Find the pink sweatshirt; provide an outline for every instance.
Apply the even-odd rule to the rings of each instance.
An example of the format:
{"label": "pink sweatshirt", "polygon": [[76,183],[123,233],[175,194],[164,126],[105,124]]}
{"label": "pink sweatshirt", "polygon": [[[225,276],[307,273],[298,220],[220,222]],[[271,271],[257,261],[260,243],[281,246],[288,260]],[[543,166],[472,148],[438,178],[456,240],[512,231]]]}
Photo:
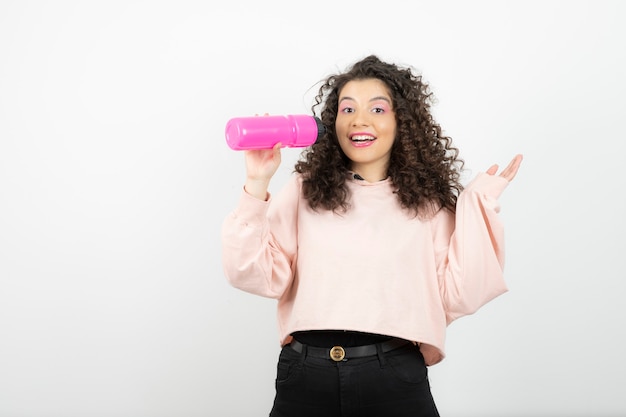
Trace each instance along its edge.
{"label": "pink sweatshirt", "polygon": [[224,221],[222,230],[223,264],[225,275],[231,285],[244,291],[278,300],[277,314],[280,345],[291,342],[291,333],[302,330],[340,329],[390,335],[419,343],[428,366],[443,360],[446,326],[457,318],[474,313],[487,302],[508,290],[503,278],[504,248],[503,228],[497,216],[500,207],[497,199],[508,184],[505,178],[480,173],[459,196],[456,215],[443,210],[428,219],[419,219],[402,209],[398,202],[389,179],[374,183],[350,179],[351,209],[342,215],[321,209],[317,212],[311,210],[301,193],[301,177],[295,173],[277,197],[262,201],[242,192],[238,206]]}

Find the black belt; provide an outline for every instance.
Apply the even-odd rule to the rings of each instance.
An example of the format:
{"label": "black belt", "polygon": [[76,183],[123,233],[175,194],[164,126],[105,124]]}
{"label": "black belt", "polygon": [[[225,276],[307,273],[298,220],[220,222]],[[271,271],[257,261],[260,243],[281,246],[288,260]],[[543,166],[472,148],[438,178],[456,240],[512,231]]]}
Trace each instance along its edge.
{"label": "black belt", "polygon": [[[351,347],[333,346],[332,348],[325,348],[306,345],[306,355],[317,358],[330,359],[337,362],[355,358],[359,358],[377,355],[377,345],[374,344]],[[390,340],[380,343],[381,349],[383,353],[396,349],[411,343],[407,340],[394,338]],[[303,349],[305,345],[294,339],[289,346],[298,353],[302,353]]]}

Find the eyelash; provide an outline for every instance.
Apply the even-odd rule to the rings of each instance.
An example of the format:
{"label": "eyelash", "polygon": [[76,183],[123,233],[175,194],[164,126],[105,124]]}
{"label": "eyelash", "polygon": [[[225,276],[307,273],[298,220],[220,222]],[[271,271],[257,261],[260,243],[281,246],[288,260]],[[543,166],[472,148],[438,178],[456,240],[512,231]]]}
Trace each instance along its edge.
{"label": "eyelash", "polygon": [[[385,109],[382,107],[375,107],[371,110],[375,113],[380,114],[385,112]],[[354,109],[350,107],[346,107],[340,110],[343,113],[351,113],[355,110]]]}

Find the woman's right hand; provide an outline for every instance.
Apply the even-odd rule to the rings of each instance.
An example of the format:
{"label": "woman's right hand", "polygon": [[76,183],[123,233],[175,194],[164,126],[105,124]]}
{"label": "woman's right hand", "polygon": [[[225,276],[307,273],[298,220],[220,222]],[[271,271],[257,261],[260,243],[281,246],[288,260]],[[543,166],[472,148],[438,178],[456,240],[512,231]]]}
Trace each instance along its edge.
{"label": "woman's right hand", "polygon": [[281,144],[277,143],[272,149],[248,150],[244,151],[246,166],[246,171],[247,175],[244,189],[249,194],[262,200],[267,200],[267,192],[271,178],[275,173],[280,165],[281,161]]}

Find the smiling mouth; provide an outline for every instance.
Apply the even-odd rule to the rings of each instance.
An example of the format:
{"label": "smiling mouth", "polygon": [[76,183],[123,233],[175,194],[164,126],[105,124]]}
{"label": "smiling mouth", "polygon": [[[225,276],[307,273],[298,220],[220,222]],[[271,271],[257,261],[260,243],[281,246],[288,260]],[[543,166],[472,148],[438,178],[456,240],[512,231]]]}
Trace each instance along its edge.
{"label": "smiling mouth", "polygon": [[354,142],[366,142],[373,141],[377,138],[369,135],[354,135],[350,137],[350,140]]}

